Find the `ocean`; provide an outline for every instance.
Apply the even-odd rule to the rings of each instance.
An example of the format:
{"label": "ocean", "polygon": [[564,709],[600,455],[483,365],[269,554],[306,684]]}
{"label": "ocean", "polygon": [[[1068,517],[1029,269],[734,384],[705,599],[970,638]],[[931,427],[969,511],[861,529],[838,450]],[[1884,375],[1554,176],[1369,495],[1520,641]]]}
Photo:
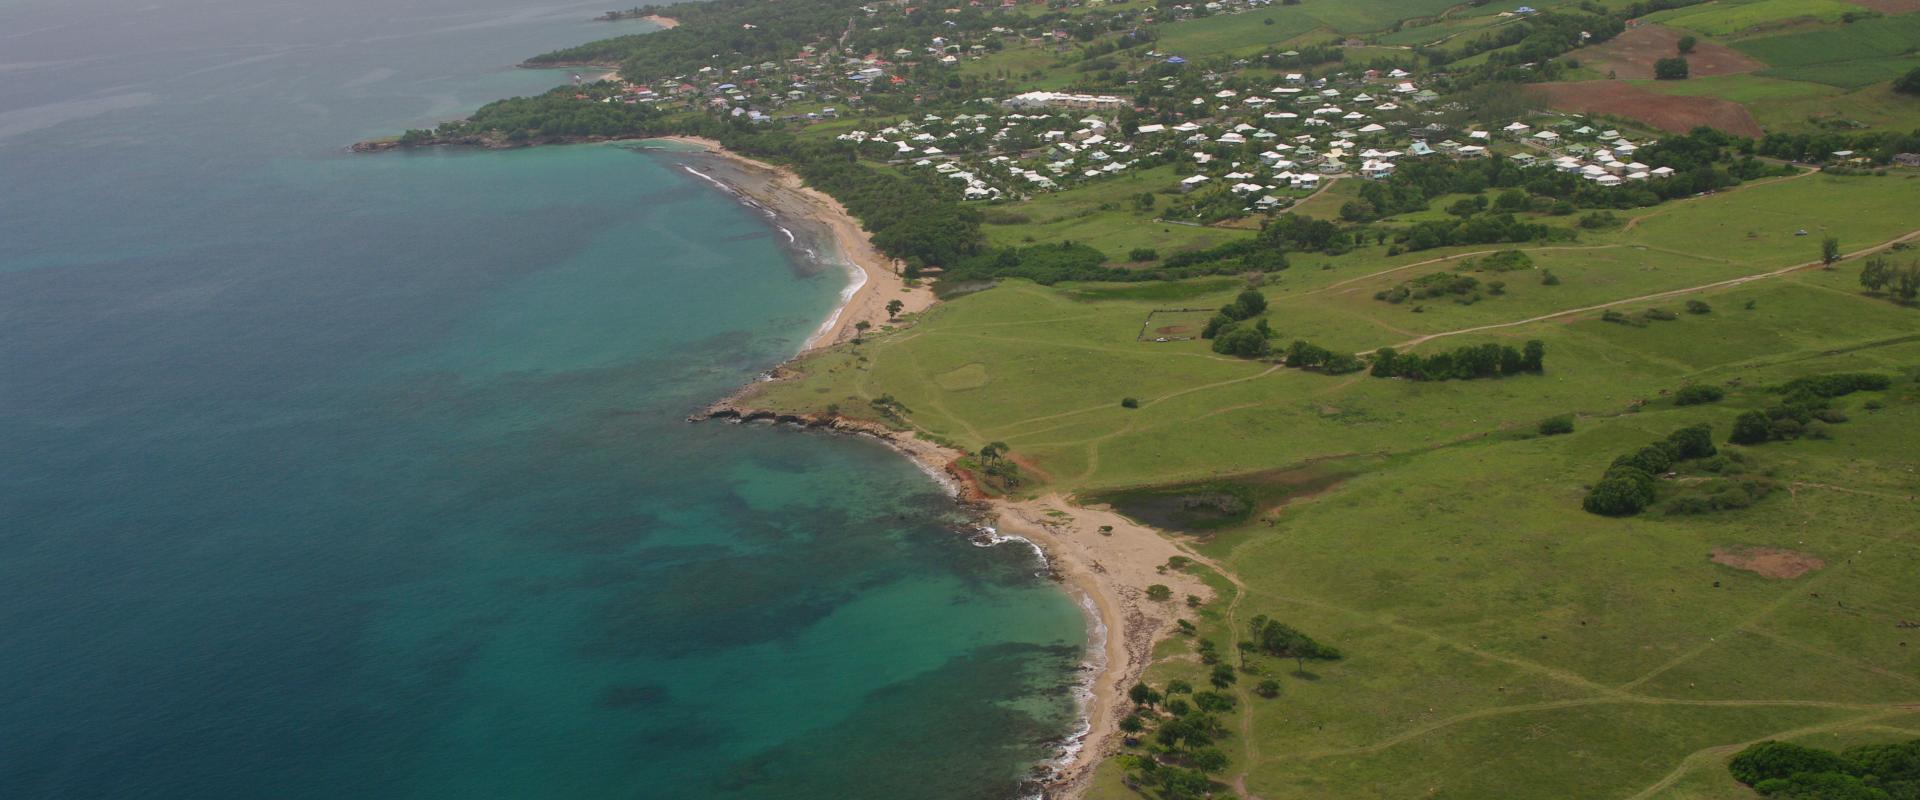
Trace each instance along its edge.
{"label": "ocean", "polygon": [[604,145],[499,152],[345,153],[348,143],[450,118],[497,97],[545,90],[568,74],[510,67],[531,54],[650,25],[590,22],[603,6],[480,0],[33,0],[0,6],[0,654],[0,798],[569,798],[1013,798],[1074,725],[1085,618],[1022,545],[978,546],[940,485],[874,442],[771,427],[685,423],[682,418],[790,356],[833,306],[847,276],[803,255],[766,215],[680,169],[675,156]]}

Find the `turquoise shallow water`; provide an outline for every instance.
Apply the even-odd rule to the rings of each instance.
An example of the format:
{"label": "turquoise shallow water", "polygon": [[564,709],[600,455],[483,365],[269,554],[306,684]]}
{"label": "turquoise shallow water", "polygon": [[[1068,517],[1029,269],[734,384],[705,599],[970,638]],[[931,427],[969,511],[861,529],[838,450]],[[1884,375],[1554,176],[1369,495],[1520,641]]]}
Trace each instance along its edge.
{"label": "turquoise shallow water", "polygon": [[872,443],[771,428],[683,424],[682,416],[790,354],[829,307],[844,277],[792,258],[765,219],[653,156],[604,146],[511,152],[346,156],[338,146],[565,78],[501,66],[521,56],[618,30],[585,22],[597,8],[485,0],[206,2],[171,11],[92,1],[0,7],[0,14],[0,351],[0,652],[0,798],[982,798],[1018,794],[1020,777],[1071,724],[1070,684],[1084,639],[1082,616],[1020,547],[977,547],[953,532],[953,509],[929,478]]}

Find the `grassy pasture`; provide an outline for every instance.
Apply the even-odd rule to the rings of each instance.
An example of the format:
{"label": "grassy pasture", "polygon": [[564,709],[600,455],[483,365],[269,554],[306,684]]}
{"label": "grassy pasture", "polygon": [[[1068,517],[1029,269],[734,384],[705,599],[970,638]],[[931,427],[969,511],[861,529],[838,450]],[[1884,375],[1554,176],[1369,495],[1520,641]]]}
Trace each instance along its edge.
{"label": "grassy pasture", "polygon": [[1174,198],[1157,195],[1154,209],[1138,210],[1131,203],[1133,196],[1150,192],[1157,193],[1175,186],[1180,178],[1169,164],[1102,180],[1095,184],[1037,196],[1024,203],[1005,206],[1003,210],[1025,217],[1028,221],[986,225],[985,229],[990,245],[1006,246],[1049,241],[1076,241],[1093,245],[1116,261],[1124,259],[1129,250],[1140,247],[1155,248],[1163,257],[1182,250],[1203,248],[1248,235],[1245,231],[1153,222]]}
{"label": "grassy pasture", "polygon": [[1764,128],[1771,132],[1796,132],[1822,130],[1825,125],[1845,121],[1867,128],[1909,131],[1920,127],[1920,100],[1892,92],[1889,84],[1884,82],[1850,90],[1815,82],[1784,79],[1751,74],[1742,74],[1690,79],[1686,81],[1638,81],[1634,83],[1664,94],[1718,97],[1743,104]]}
{"label": "grassy pasture", "polygon": [[[806,359],[802,378],[762,386],[756,405],[877,417],[869,401],[887,395],[905,410],[905,425],[966,448],[1003,440],[1049,487],[1177,515],[1180,483],[1252,499],[1247,514],[1194,522],[1207,535],[1183,539],[1222,598],[1191,615],[1201,635],[1230,655],[1253,614],[1267,614],[1342,648],[1346,660],[1308,665],[1252,656],[1228,718],[1229,777],[1260,798],[1559,797],[1740,798],[1724,760],[1746,742],[1772,737],[1826,744],[1920,736],[1920,636],[1896,626],[1920,605],[1920,471],[1920,383],[1844,398],[1831,436],[1743,448],[1782,487],[1749,508],[1700,516],[1597,517],[1578,511],[1581,494],[1613,458],[1687,424],[1709,422],[1723,441],[1735,415],[1776,401],[1765,388],[1805,374],[1863,369],[1903,375],[1920,364],[1920,312],[1858,291],[1859,260],[1661,299],[1632,299],[1812,261],[1829,233],[1850,252],[1912,231],[1920,180],[1813,174],[1640,210],[1631,225],[1551,247],[1521,248],[1563,282],[1546,288],[1532,269],[1479,276],[1507,280],[1509,293],[1468,305],[1432,301],[1424,314],[1372,299],[1373,292],[1426,272],[1452,269],[1481,246],[1387,256],[1376,246],[1337,258],[1301,255],[1263,287],[1281,343],[1300,336],[1336,349],[1357,350],[1616,301],[1626,314],[1703,298],[1713,312],[1630,326],[1585,312],[1436,339],[1416,352],[1487,341],[1547,343],[1546,374],[1485,381],[1425,383],[1312,373],[1215,355],[1204,341],[1142,341],[1143,324],[1154,309],[1218,307],[1246,285],[1233,276],[1169,284],[1003,285],[942,303],[911,326]],[[1710,552],[1729,547],[1778,547],[1819,558],[1823,566],[1793,579],[1770,578],[1709,561]],[[1163,643],[1149,680],[1205,679],[1187,638]],[[1725,402],[1677,408],[1666,395],[1691,381],[1729,387]],[[1134,798],[1110,764],[1096,776],[1093,798]],[[1565,412],[1578,416],[1573,435],[1535,437],[1538,420]],[[1283,682],[1280,699],[1258,699],[1246,689],[1262,676]],[[1178,312],[1152,325],[1196,325],[1207,312]]]}
{"label": "grassy pasture", "polygon": [[1321,27],[1321,21],[1302,10],[1300,6],[1271,6],[1238,14],[1225,14],[1165,24],[1158,27],[1159,40],[1156,49],[1176,55],[1201,56],[1225,54],[1246,55],[1281,45],[1286,40]]}
{"label": "grassy pasture", "polygon": [[1670,10],[1649,15],[1648,20],[1686,29],[1712,36],[1724,36],[1793,20],[1805,19],[1822,22],[1837,22],[1848,12],[1864,12],[1861,7],[1837,0],[1755,0],[1751,2],[1732,3],[1721,2]]}
{"label": "grassy pasture", "polygon": [[1768,64],[1765,75],[1792,80],[1803,80],[1849,88],[1857,88],[1893,78],[1920,63],[1914,56],[1920,49],[1920,15],[1904,15],[1866,20],[1832,28],[1751,39],[1733,43],[1734,47]]}

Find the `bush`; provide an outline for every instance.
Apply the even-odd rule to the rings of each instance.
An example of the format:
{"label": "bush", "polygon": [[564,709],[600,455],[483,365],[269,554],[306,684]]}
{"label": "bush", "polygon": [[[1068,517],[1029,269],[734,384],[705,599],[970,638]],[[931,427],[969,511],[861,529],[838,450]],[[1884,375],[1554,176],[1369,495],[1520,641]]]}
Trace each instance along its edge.
{"label": "bush", "polygon": [[1561,284],[1561,279],[1549,270],[1543,271],[1542,281],[1542,285],[1551,286],[1557,286]]}
{"label": "bush", "polygon": [[1570,413],[1543,419],[1538,426],[1538,432],[1543,436],[1559,435],[1572,433],[1575,429],[1574,418]]}
{"label": "bush", "polygon": [[1677,315],[1670,311],[1658,308],[1648,308],[1642,314],[1645,319],[1652,321],[1673,321],[1678,319]]}
{"label": "bush", "polygon": [[1630,516],[1643,510],[1653,500],[1652,477],[1643,472],[1629,468],[1618,468],[1608,472],[1609,476],[1594,485],[1583,501],[1582,508],[1588,512],[1605,516]]}
{"label": "bush", "polygon": [[1266,679],[1258,683],[1254,689],[1255,693],[1264,698],[1271,699],[1277,697],[1281,692],[1281,685],[1277,680],[1271,679]]}
{"label": "bush", "polygon": [[1128,257],[1130,261],[1141,262],[1158,260],[1159,257],[1156,249],[1151,248],[1135,248],[1129,251]]}
{"label": "bush", "polygon": [[1735,444],[1750,445],[1768,442],[1773,436],[1772,421],[1763,411],[1746,411],[1736,418],[1728,441]]}
{"label": "bush", "polygon": [[1750,746],[1735,756],[1729,763],[1729,770],[1735,779],[1750,786],[1769,780],[1786,779],[1797,773],[1847,772],[1849,767],[1845,760],[1830,751],[1770,740]]}
{"label": "bush", "polygon": [[1162,601],[1169,600],[1172,596],[1172,592],[1170,588],[1161,584],[1153,584],[1146,588],[1146,596],[1150,599],[1157,601]]}
{"label": "bush", "polygon": [[1655,62],[1654,68],[1655,78],[1659,80],[1683,80],[1689,77],[1689,66],[1685,57],[1662,58]]}
{"label": "bush", "polygon": [[1674,399],[1675,405],[1686,406],[1718,402],[1724,398],[1725,392],[1719,387],[1702,384],[1693,384],[1682,387],[1675,394]]}
{"label": "bush", "polygon": [[1710,424],[1701,423],[1677,430],[1668,436],[1667,442],[1673,446],[1678,460],[1688,460],[1713,457],[1719,452],[1713,443]]}
{"label": "bush", "polygon": [[1121,400],[1121,405],[1123,408],[1136,409],[1140,406],[1139,402],[1136,398],[1128,397]]}
{"label": "bush", "polygon": [[1893,87],[1894,91],[1907,94],[1920,95],[1920,67],[1916,67],[1894,82]]}
{"label": "bush", "polygon": [[1711,313],[1711,306],[1705,302],[1696,299],[1686,301],[1685,306],[1686,311],[1691,314],[1706,314]]}

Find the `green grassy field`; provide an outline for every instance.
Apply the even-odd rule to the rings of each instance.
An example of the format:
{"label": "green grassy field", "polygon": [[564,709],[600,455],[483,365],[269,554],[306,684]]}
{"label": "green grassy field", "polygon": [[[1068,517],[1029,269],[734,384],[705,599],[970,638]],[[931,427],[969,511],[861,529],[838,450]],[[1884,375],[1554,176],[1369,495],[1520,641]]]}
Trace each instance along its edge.
{"label": "green grassy field", "polygon": [[1823,22],[1838,22],[1845,13],[1862,13],[1866,9],[1840,0],[1754,0],[1750,2],[1719,2],[1670,10],[1649,15],[1648,20],[1714,36],[1723,36],[1793,20],[1807,20]]}
{"label": "green grassy field", "polygon": [[[1025,221],[986,225],[989,244],[1007,246],[1050,241],[1071,241],[1088,243],[1119,261],[1133,248],[1154,248],[1164,256],[1187,249],[1200,249],[1251,234],[1247,231],[1154,222],[1175,197],[1156,194],[1155,207],[1142,210],[1132,205],[1132,197],[1144,193],[1159,193],[1176,185],[1179,179],[1171,165],[1164,165],[1058,192],[1037,195],[1033,200],[1004,208]],[[989,219],[1007,219],[990,215]]]}
{"label": "green grassy field", "polygon": [[[1048,489],[1122,499],[1187,480],[1249,487],[1250,516],[1184,540],[1222,596],[1191,618],[1228,655],[1255,613],[1283,621],[1341,648],[1348,656],[1296,676],[1294,663],[1249,656],[1223,746],[1234,762],[1222,780],[1260,798],[1744,798],[1724,760],[1747,742],[1778,737],[1829,745],[1919,735],[1920,636],[1894,625],[1920,605],[1920,474],[1920,312],[1858,291],[1858,259],[1719,287],[1712,284],[1813,261],[1823,234],[1856,251],[1914,232],[1920,179],[1810,175],[1642,210],[1632,225],[1530,253],[1536,269],[1474,275],[1508,282],[1508,292],[1467,305],[1431,300],[1423,312],[1373,299],[1373,292],[1427,272],[1451,271],[1484,247],[1387,256],[1377,247],[1336,258],[1302,256],[1262,287],[1282,343],[1298,336],[1347,352],[1434,338],[1415,351],[1487,341],[1547,343],[1544,375],[1434,384],[1311,373],[1214,355],[1202,341],[1152,341],[1164,329],[1195,325],[1246,284],[1234,276],[1176,283],[1037,286],[1016,280],[939,305],[910,326],[805,360],[803,378],[763,386],[756,405],[874,417],[870,400],[885,395],[899,404],[909,427],[964,448],[1002,440]],[[1764,388],[1798,376],[1851,369],[1901,376],[1894,389],[1843,398],[1831,436],[1741,448],[1781,488],[1748,508],[1699,516],[1598,517],[1579,511],[1580,495],[1612,458],[1689,423],[1708,422],[1722,441],[1736,413],[1776,402]],[[1801,577],[1769,577],[1709,561],[1717,548],[1781,548],[1821,560]],[[1149,680],[1205,679],[1188,637],[1163,642]],[[1678,309],[1686,298],[1708,301],[1713,312],[1633,325],[1605,322],[1593,307]],[[1666,393],[1689,382],[1729,386],[1720,404],[1676,407]],[[1135,797],[1111,762],[1095,776],[1093,798]],[[1540,418],[1577,414],[1573,435],[1534,436]],[[1284,685],[1279,699],[1256,698],[1247,687],[1268,676]],[[1551,288],[1537,281],[1544,268],[1563,279]]]}
{"label": "green grassy field", "polygon": [[1225,14],[1167,24],[1158,27],[1159,38],[1157,48],[1170,54],[1250,54],[1278,45],[1286,40],[1321,27],[1321,21],[1301,10],[1300,6],[1263,8],[1240,14]]}
{"label": "green grassy field", "polygon": [[1833,28],[1737,41],[1732,46],[1770,65],[1763,75],[1791,80],[1802,80],[1848,88],[1857,88],[1896,77],[1920,64],[1920,15],[1909,14],[1861,21]]}

